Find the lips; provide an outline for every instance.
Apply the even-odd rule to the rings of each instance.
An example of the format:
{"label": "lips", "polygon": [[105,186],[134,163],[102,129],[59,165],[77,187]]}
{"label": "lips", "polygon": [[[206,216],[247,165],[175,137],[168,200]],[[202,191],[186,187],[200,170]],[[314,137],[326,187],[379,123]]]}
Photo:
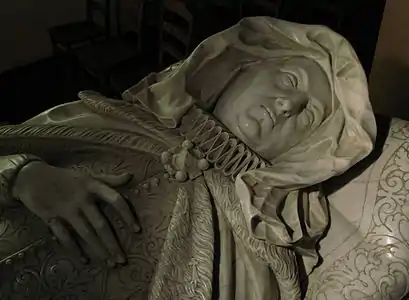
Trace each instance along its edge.
{"label": "lips", "polygon": [[259,137],[260,131],[260,124],[254,119],[245,115],[239,115],[238,118],[238,126],[239,130],[245,137],[247,141],[253,142]]}
{"label": "lips", "polygon": [[244,113],[238,116],[238,127],[241,133],[249,140],[254,144],[258,144],[261,140],[269,135],[273,129],[275,125],[275,114],[267,106],[258,104],[251,107]]}

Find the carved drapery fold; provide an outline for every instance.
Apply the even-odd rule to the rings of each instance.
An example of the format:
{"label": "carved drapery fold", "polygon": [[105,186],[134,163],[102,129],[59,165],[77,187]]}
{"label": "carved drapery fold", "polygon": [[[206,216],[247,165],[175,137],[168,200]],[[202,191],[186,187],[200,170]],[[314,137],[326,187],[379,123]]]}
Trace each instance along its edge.
{"label": "carved drapery fold", "polygon": [[21,125],[13,126],[6,126],[0,127],[0,155],[8,155],[14,153],[34,153],[29,151],[33,150],[37,156],[40,154],[45,155],[56,152],[78,148],[83,148],[87,145],[93,145],[131,151],[143,152],[158,156],[166,149],[166,147],[147,138],[134,133],[117,130],[88,128],[62,125]]}
{"label": "carved drapery fold", "polygon": [[[171,130],[170,134],[177,134],[169,145],[176,146],[180,146],[184,140],[191,141],[204,155],[206,159],[214,169],[219,171],[230,180],[234,181],[237,175],[247,171],[270,166],[270,163],[262,158],[234,136],[217,120],[196,106],[193,106],[182,119],[177,131]],[[280,287],[280,291],[282,299],[298,299],[300,291],[298,283],[298,268],[294,252],[290,248],[280,247],[270,243],[268,246],[270,252],[275,254],[270,256],[269,264],[273,271],[280,274],[277,279]],[[117,104],[106,98],[90,97],[85,101],[88,101],[88,105],[101,113],[101,108],[112,117],[116,117],[124,121],[129,121],[139,123],[138,110],[128,104]],[[263,191],[255,189],[256,196],[260,196]],[[150,128],[154,131],[159,129],[156,125]],[[247,231],[246,226],[240,226],[241,230]],[[266,259],[260,257],[261,261]]]}
{"label": "carved drapery fold", "polygon": [[[146,136],[160,144],[169,147],[176,145],[180,142],[180,137],[177,130],[171,129],[164,126],[149,112],[144,110],[139,106],[128,102],[115,100],[107,98],[95,92],[80,92],[79,96],[83,103],[92,111],[100,115],[135,125],[134,130],[136,132]],[[148,92],[146,86],[142,93]]]}

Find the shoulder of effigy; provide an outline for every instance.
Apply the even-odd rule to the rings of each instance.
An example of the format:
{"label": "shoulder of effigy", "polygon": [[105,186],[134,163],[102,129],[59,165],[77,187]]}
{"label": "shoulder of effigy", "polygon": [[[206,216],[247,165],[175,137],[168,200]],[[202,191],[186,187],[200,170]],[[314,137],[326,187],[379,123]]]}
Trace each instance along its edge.
{"label": "shoulder of effigy", "polygon": [[97,115],[87,108],[81,100],[71,102],[58,105],[48,109],[43,112],[24,122],[23,124],[28,125],[36,125],[51,124],[56,123],[60,124],[61,122],[68,123],[80,120],[83,122],[88,119],[88,123],[93,123],[96,116]]}

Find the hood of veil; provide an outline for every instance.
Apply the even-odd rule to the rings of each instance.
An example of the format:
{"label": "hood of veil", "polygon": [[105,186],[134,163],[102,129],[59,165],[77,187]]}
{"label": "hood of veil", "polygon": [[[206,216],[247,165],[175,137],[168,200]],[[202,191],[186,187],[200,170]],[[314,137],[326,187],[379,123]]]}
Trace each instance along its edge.
{"label": "hood of veil", "polygon": [[[186,60],[158,74],[156,83],[149,85],[148,91],[143,94],[135,92],[140,88],[141,83],[124,92],[123,99],[135,102],[152,112],[167,127],[177,127],[181,119],[192,106],[196,105],[208,111],[214,104],[199,99],[187,91],[186,85],[188,80],[209,61],[231,49],[235,49],[242,54],[235,67],[239,69],[243,64],[277,58],[299,56],[311,59],[318,63],[328,77],[332,93],[330,113],[314,130],[310,136],[271,161],[271,166],[246,172],[236,178],[236,191],[246,218],[248,228],[256,237],[278,245],[291,247],[303,257],[307,273],[318,261],[316,245],[326,229],[329,222],[327,200],[319,188],[319,184],[334,176],[340,175],[369,154],[372,150],[376,135],[376,123],[369,99],[366,76],[354,50],[346,39],[324,26],[298,24],[267,17],[254,17],[245,19],[236,25],[203,41]],[[222,89],[227,83],[218,81]]]}

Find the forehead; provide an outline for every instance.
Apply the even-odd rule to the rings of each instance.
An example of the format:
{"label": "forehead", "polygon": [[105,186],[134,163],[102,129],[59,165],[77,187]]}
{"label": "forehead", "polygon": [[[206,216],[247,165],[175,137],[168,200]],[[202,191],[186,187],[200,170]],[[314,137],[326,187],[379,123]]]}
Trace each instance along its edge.
{"label": "forehead", "polygon": [[258,63],[253,65],[248,68],[258,74],[260,79],[262,78],[268,80],[274,79],[278,74],[283,73],[292,73],[302,78],[298,79],[306,80],[317,81],[328,83],[328,78],[324,71],[318,63],[310,59],[302,57],[296,57],[292,58],[285,58],[270,60]]}
{"label": "forehead", "polygon": [[275,88],[274,83],[283,79],[286,74],[291,74],[297,77],[298,85],[296,88],[307,93],[313,97],[325,101],[332,98],[331,95],[331,86],[329,77],[321,66],[316,62],[314,60],[303,57],[295,57],[293,58],[285,58],[266,61],[249,67],[249,71],[255,78],[254,83],[259,82],[258,83],[266,88],[273,89]]}

